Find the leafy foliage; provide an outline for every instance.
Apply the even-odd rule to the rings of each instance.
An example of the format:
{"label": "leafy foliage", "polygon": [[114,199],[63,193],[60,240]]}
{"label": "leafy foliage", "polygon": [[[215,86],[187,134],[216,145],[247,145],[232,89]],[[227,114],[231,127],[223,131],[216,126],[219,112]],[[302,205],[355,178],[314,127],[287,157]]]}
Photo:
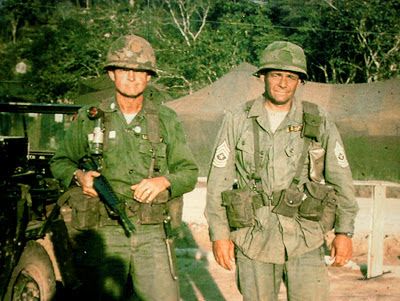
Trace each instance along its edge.
{"label": "leafy foliage", "polygon": [[[260,52],[273,40],[288,40],[302,45],[308,56],[310,78],[315,81],[338,83],[369,82],[399,76],[400,46],[400,25],[398,18],[400,5],[398,1],[362,0],[345,1],[325,0],[307,0],[294,2],[290,0],[269,1],[183,0],[126,0],[122,1],[108,0],[49,0],[2,0],[0,4],[0,53],[2,60],[0,67],[0,94],[18,96],[41,101],[66,101],[61,99],[74,99],[79,94],[82,80],[105,75],[102,66],[110,43],[120,35],[131,33],[139,34],[149,40],[156,52],[160,77],[156,79],[156,86],[173,97],[191,93],[218,79],[234,66],[244,61],[257,65]],[[27,63],[27,73],[19,73],[14,70],[19,62]]]}

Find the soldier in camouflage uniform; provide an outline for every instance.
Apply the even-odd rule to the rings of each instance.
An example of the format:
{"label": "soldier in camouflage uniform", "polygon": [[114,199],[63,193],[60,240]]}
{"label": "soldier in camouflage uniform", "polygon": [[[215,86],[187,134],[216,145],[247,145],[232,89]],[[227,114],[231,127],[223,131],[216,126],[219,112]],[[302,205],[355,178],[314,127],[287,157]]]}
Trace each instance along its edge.
{"label": "soldier in camouflage uniform", "polygon": [[[69,204],[72,208],[71,233],[73,237],[75,251],[74,257],[83,285],[79,296],[88,300],[131,300],[134,295],[141,300],[180,300],[173,248],[168,244],[172,241],[166,234],[166,225],[179,223],[182,207],[182,195],[194,188],[198,174],[198,168],[186,143],[183,128],[175,113],[167,107],[157,104],[144,94],[152,75],[157,76],[154,52],[150,44],[144,39],[134,34],[117,39],[110,48],[105,68],[115,85],[115,97],[100,102],[94,111],[104,112],[100,124],[88,115],[94,108],[83,107],[67,132],[63,143],[57,151],[51,163],[51,169],[55,177],[61,180],[65,187],[69,187]],[[119,223],[118,218],[101,202],[93,185],[94,179],[100,175],[99,171],[85,170],[78,164],[84,156],[100,154],[101,175],[107,179],[136,230],[129,237]]]}
{"label": "soldier in camouflage uniform", "polygon": [[327,268],[324,259],[324,234],[333,228],[336,234],[331,246],[331,255],[335,266],[343,266],[352,256],[352,237],[355,217],[358,209],[353,190],[351,173],[340,136],[334,123],[320,107],[312,104],[298,101],[294,96],[297,86],[307,78],[306,59],[302,48],[289,42],[278,41],[269,45],[262,54],[260,67],[256,74],[265,84],[265,93],[260,97],[226,113],[217,140],[216,149],[208,179],[206,215],[209,224],[214,256],[219,264],[226,269],[231,270],[235,261],[239,289],[246,301],[277,300],[282,280],[286,286],[288,300],[295,301],[327,300],[329,291]]}

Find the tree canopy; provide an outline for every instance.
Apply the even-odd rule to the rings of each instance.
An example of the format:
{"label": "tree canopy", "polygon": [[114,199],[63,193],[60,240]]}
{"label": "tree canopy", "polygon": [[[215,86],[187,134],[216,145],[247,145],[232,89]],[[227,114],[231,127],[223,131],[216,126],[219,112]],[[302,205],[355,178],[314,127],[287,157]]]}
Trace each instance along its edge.
{"label": "tree canopy", "polygon": [[84,79],[97,78],[104,75],[103,64],[110,43],[121,35],[132,33],[145,37],[154,46],[160,76],[155,83],[173,98],[193,92],[215,81],[233,67],[245,61],[258,66],[258,55],[273,40],[288,40],[298,44],[304,48],[308,58],[308,67],[311,80],[330,83],[357,83],[379,81],[399,76],[400,49],[400,3],[395,0],[355,0],[351,1],[333,0],[307,0],[294,2],[289,0],[258,1],[252,0],[103,0],[0,0],[0,55],[2,59],[0,66],[0,96],[22,96],[31,100],[52,101],[69,101],[82,92],[81,84]]}

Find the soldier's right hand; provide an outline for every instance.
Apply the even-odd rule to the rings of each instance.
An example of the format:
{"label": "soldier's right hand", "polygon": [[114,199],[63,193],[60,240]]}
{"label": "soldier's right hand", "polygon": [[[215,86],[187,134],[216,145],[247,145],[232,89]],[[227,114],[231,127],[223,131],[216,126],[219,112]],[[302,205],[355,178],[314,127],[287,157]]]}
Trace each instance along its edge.
{"label": "soldier's right hand", "polygon": [[81,186],[83,194],[84,194],[91,197],[97,197],[98,195],[93,185],[94,181],[94,178],[100,176],[100,173],[96,171],[89,171],[85,172],[81,170],[77,170],[74,174],[75,179],[77,183]]}
{"label": "soldier's right hand", "polygon": [[213,253],[216,260],[219,265],[224,268],[228,270],[232,270],[234,261],[235,261],[234,254],[234,245],[232,241],[230,240],[215,240],[217,241],[213,241]]}

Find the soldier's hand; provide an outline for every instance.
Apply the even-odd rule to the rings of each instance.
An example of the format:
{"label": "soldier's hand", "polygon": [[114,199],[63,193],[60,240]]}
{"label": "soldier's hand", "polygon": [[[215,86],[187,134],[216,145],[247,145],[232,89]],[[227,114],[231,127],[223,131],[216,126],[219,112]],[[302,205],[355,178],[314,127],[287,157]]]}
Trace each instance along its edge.
{"label": "soldier's hand", "polygon": [[342,266],[344,265],[351,259],[352,255],[352,239],[342,234],[337,234],[332,243],[331,254],[330,253],[331,257],[335,259],[334,263],[331,265],[336,266]]}
{"label": "soldier's hand", "polygon": [[81,187],[84,194],[91,197],[97,197],[98,195],[93,185],[94,181],[94,178],[100,176],[100,173],[96,171],[89,171],[85,172],[81,170],[77,170],[74,175],[76,180]]}
{"label": "soldier's hand", "polygon": [[213,241],[212,248],[213,246],[213,253],[216,260],[219,265],[224,268],[228,270],[232,270],[233,266],[232,264],[235,260],[234,255],[234,245],[232,241],[230,240],[215,240],[217,241]]}
{"label": "soldier's hand", "polygon": [[157,177],[151,178],[144,179],[139,183],[131,186],[131,190],[133,190],[133,195],[134,199],[140,202],[146,203],[150,203],[156,198],[158,194],[166,190],[171,185],[169,181],[164,177]]}

